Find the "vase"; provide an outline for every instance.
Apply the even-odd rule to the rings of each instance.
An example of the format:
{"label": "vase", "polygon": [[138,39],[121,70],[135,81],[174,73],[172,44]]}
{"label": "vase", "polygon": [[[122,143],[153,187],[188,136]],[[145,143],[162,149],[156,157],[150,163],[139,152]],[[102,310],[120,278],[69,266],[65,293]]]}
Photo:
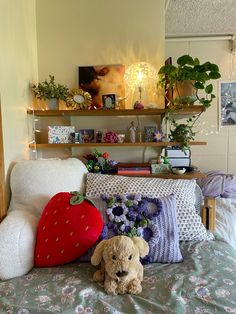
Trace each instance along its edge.
{"label": "vase", "polygon": [[196,91],[193,86],[193,81],[188,80],[186,81],[177,81],[175,87],[173,91],[173,96],[174,100],[176,97],[177,101],[177,104],[180,105],[193,105],[194,103],[197,99],[196,95]]}
{"label": "vase", "polygon": [[48,103],[47,104],[48,110],[58,110],[59,108],[59,100],[56,98],[50,98],[52,99],[48,99]]}

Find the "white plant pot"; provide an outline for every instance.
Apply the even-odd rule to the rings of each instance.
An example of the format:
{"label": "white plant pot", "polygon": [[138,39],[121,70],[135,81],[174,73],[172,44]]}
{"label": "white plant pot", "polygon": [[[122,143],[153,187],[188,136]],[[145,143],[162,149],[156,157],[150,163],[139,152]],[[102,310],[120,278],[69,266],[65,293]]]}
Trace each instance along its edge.
{"label": "white plant pot", "polygon": [[59,100],[56,98],[52,98],[48,100],[48,105],[47,103],[48,110],[58,110],[59,106]]}

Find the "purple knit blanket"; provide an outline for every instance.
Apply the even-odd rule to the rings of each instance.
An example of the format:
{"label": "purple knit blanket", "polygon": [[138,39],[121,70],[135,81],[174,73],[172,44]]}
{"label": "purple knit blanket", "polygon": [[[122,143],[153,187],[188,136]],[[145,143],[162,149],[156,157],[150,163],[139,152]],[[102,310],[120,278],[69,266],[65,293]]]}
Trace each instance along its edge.
{"label": "purple knit blanket", "polygon": [[197,182],[201,189],[204,196],[215,197],[219,196],[225,198],[231,198],[236,199],[236,176],[231,174],[226,174],[219,171],[212,171],[207,173],[207,177],[206,178],[198,179]]}

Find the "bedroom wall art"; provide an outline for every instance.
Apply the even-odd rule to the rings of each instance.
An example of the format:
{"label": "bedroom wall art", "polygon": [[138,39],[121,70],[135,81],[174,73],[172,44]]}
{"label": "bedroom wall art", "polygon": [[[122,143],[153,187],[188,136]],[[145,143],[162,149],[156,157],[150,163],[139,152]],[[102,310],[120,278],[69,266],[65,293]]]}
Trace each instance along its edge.
{"label": "bedroom wall art", "polygon": [[219,107],[220,119],[220,125],[223,126],[236,125],[236,81],[227,81],[225,82],[220,82],[220,100],[219,104],[220,108]]}
{"label": "bedroom wall art", "polygon": [[93,101],[92,105],[94,109],[99,109],[103,107],[103,101],[102,96],[105,95],[112,94],[116,95],[116,107],[123,109],[125,108],[125,101],[124,103],[125,93],[124,79],[125,66],[120,64],[116,64],[114,65],[109,65],[87,66],[79,66],[78,70],[79,80],[79,87],[91,94]]}

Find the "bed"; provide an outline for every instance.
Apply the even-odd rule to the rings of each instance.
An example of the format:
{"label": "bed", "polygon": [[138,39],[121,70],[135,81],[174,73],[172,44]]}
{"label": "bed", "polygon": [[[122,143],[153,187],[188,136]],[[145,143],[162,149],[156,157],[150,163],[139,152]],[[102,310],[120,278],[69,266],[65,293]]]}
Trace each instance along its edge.
{"label": "bed", "polygon": [[105,293],[102,285],[92,282],[92,275],[95,269],[88,263],[79,263],[69,264],[62,267],[44,268],[36,268],[24,276],[6,281],[0,282],[0,313],[100,313],[195,313],[199,314],[206,313],[236,313],[236,254],[232,247],[219,239],[215,241],[194,243],[181,243],[181,249],[185,262],[174,264],[151,264],[145,266],[143,286],[143,292],[139,295],[110,296]]}
{"label": "bed", "polygon": [[[143,291],[138,296],[128,294],[115,296],[107,295],[104,291],[102,284],[93,282],[92,275],[96,269],[88,262],[75,262],[56,267],[32,268],[34,247],[33,237],[36,233],[38,217],[41,209],[55,193],[62,190],[75,190],[75,185],[78,190],[83,190],[83,182],[77,178],[87,174],[76,161],[57,161],[31,161],[18,166],[11,176],[12,197],[8,217],[0,226],[0,273],[2,280],[0,280],[0,313],[114,313],[184,313],[189,314],[236,313],[236,251],[219,236],[215,234],[215,240],[201,241],[181,241],[180,247],[183,258],[183,262],[173,264],[163,263],[154,263],[144,266],[144,279],[142,283]],[[25,215],[25,208],[30,215],[31,219],[26,220],[25,216],[15,225],[16,215]],[[4,242],[8,231],[12,238]],[[41,180],[45,180],[49,183],[47,189]],[[37,184],[35,178],[41,177]],[[26,196],[30,189],[30,197]],[[32,227],[26,232],[27,226]],[[67,183],[65,177],[70,177]],[[60,177],[57,173],[60,168]],[[130,190],[133,184],[129,184]],[[3,223],[9,220],[9,224]],[[125,184],[121,183],[124,189]]]}

